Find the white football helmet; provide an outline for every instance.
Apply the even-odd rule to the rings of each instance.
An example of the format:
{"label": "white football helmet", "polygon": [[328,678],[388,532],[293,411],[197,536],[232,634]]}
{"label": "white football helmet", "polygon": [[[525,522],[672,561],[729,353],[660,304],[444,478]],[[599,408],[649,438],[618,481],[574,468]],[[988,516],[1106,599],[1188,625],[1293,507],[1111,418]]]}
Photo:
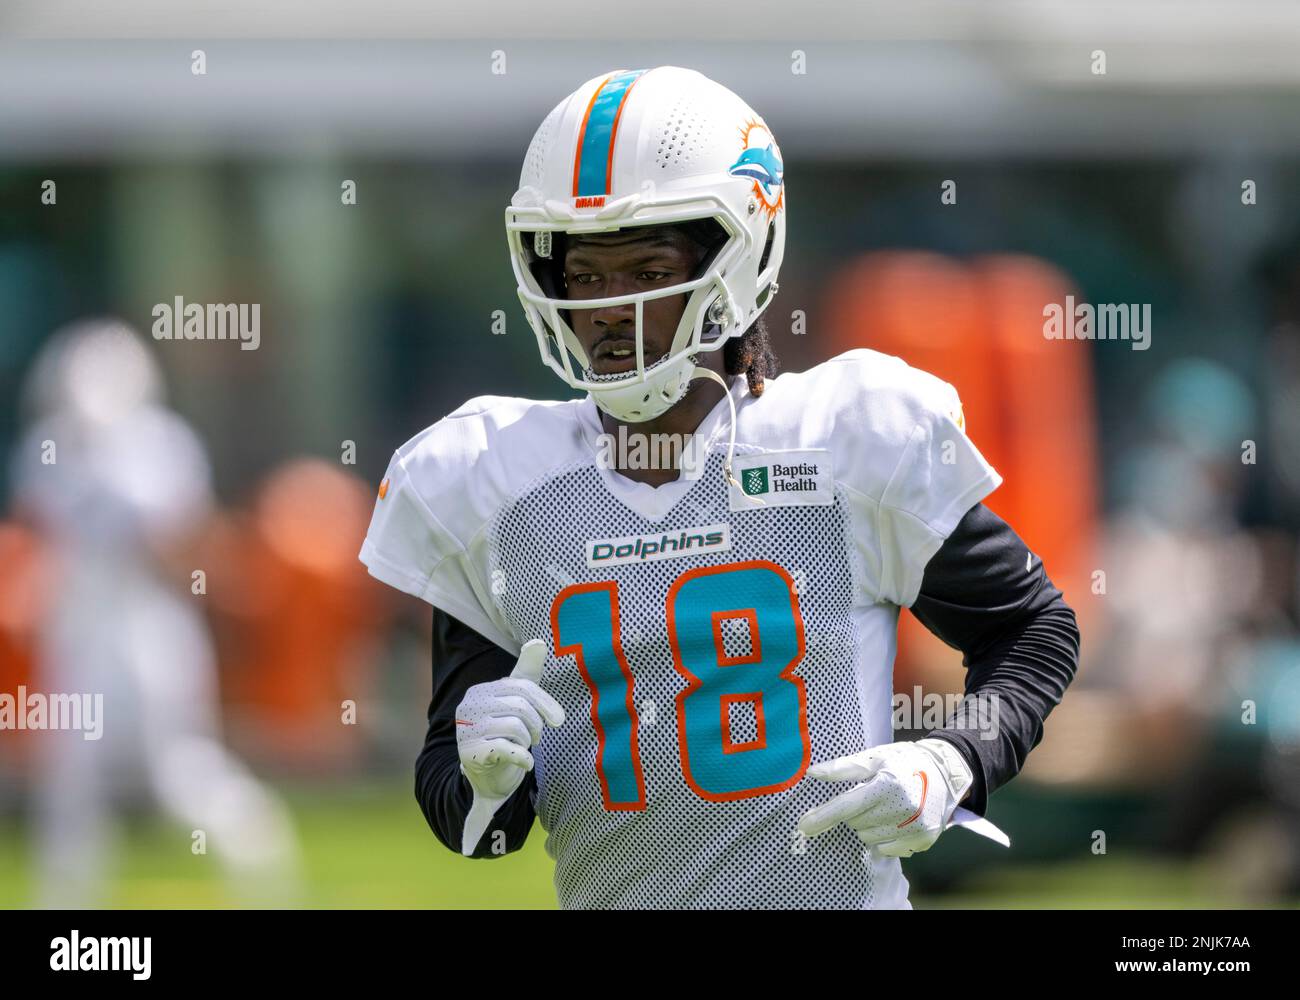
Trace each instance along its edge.
{"label": "white football helmet", "polygon": [[163,376],[155,358],[135,329],[116,317],[93,317],[72,322],[56,330],[42,349],[23,385],[23,404],[29,418],[36,419],[62,413],[87,423],[109,423],[142,407],[162,403],[164,397]]}
{"label": "white football helmet", "polygon": [[[621,421],[637,422],[653,419],[678,401],[696,376],[695,354],[720,348],[726,340],[744,333],[775,295],[785,241],[785,198],[781,152],[763,120],[735,93],[693,70],[664,65],[650,70],[618,70],[589,80],[554,108],[533,136],[521,174],[520,185],[504,215],[519,297],[536,336],[543,361],[573,388],[588,391],[599,407]],[[554,234],[586,234],[699,220],[714,219],[720,244],[690,281],[643,292],[595,299],[563,299],[561,238]],[[636,369],[623,374],[596,375],[564,312],[632,304],[636,306]],[[645,358],[642,306],[647,299],[690,293],[670,349],[662,358]]]}

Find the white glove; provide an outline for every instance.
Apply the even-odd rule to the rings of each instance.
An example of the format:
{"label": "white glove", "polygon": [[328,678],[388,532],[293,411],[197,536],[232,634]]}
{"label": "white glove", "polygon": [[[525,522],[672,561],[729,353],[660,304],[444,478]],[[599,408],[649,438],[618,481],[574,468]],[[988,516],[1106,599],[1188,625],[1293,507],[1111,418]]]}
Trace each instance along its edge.
{"label": "white glove", "polygon": [[931,847],[949,823],[958,804],[973,784],[973,774],[955,747],[942,739],[931,738],[887,744],[810,767],[806,775],[822,780],[860,782],[827,803],[806,811],[797,826],[806,837],[813,837],[844,821],[871,850],[889,857],[907,857]]}
{"label": "white glove", "polygon": [[456,711],[457,741],[461,770],[473,788],[473,801],[463,829],[462,854],[470,857],[498,809],[515,791],[535,764],[529,748],[540,740],[543,723],[558,727],[565,721],[563,707],[538,685],[548,649],[544,640],[535,639],[525,643],[509,677],[470,686]]}

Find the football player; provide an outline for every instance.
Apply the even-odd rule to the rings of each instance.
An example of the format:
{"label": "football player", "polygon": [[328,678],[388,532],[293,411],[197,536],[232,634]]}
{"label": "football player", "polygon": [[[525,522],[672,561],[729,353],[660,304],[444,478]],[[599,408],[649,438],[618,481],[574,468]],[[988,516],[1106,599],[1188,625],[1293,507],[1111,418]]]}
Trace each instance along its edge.
{"label": "football player", "polygon": [[284,905],[298,896],[299,852],[288,808],[222,743],[216,650],[206,622],[191,594],[175,592],[176,569],[189,574],[185,553],[208,521],[214,502],[207,449],[190,425],[166,405],[162,371],[137,330],[114,318],[87,318],[56,331],[42,350],[24,384],[24,406],[32,419],[12,458],[16,510],[38,531],[49,553],[54,594],[39,625],[39,674],[52,692],[97,692],[103,703],[102,734],[93,740],[77,729],[46,732],[37,742],[37,778],[33,805],[38,906],[60,908],[105,905],[116,835],[116,817],[131,793],[145,793],[167,818],[189,830],[207,830],[236,900],[246,905]]}
{"label": "football player", "polygon": [[[784,157],[765,121],[733,92],[694,71],[667,66],[600,75],[560,102],[537,129],[504,221],[520,299],[546,365],[585,397],[563,402],[476,397],[397,449],[385,474],[361,558],[374,576],[435,606],[434,685],[426,743],[417,765],[417,795],[433,831],[448,848],[487,858],[520,848],[536,815],[545,830],[563,908],[909,908],[900,858],[930,847],[963,806],[982,817],[990,793],[1017,773],[1077,668],[1078,634],[1073,614],[1021,540],[980,502],[1001,480],[968,438],[954,387],[893,357],[855,349],[804,372],[778,375],[762,314],[774,298],[786,241]],[[966,654],[967,695],[945,725],[913,743],[892,738],[892,671],[900,607]],[[609,442],[688,440],[694,447],[663,469]]]}

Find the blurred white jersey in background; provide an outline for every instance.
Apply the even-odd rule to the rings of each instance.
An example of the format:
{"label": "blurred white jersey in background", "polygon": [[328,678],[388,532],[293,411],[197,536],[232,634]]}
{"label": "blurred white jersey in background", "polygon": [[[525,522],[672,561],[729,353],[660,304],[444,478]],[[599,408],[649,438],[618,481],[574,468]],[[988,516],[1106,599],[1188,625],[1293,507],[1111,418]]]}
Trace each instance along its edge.
{"label": "blurred white jersey in background", "polygon": [[29,375],[23,400],[35,421],[19,444],[13,472],[16,503],[43,535],[54,564],[51,600],[39,634],[38,683],[44,693],[102,695],[102,737],[90,740],[78,729],[31,734],[39,739],[34,831],[39,877],[37,905],[52,907],[108,906],[105,895],[114,814],[124,798],[151,798],[167,817],[187,829],[174,846],[180,858],[202,858],[191,849],[199,842],[221,862],[237,902],[290,905],[296,880],[296,844],[286,809],[221,745],[216,657],[208,626],[179,572],[165,575],[162,561],[169,548],[200,531],[212,507],[211,472],[202,442],[182,418],[162,405],[160,375],[144,344],[128,327],[112,321],[85,321],[53,336]]}

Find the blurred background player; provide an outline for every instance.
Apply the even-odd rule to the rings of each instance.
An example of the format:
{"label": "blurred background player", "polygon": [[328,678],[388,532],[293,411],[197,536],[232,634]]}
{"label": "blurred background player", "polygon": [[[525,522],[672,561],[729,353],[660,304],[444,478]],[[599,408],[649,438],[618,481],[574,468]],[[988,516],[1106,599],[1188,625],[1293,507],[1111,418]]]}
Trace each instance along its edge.
{"label": "blurred background player", "polygon": [[38,862],[38,904],[47,907],[103,906],[114,820],[124,800],[145,796],[187,832],[175,840],[176,852],[191,851],[193,831],[199,831],[229,877],[233,895],[242,902],[292,903],[294,896],[295,840],[285,808],[221,745],[213,644],[195,598],[182,590],[193,569],[181,556],[211,510],[210,472],[203,445],[183,420],[164,406],[161,374],[142,341],[129,327],[112,319],[79,321],[54,334],[38,358],[24,388],[24,404],[32,424],[14,455],[15,504],[41,535],[49,553],[50,597],[38,630],[36,674],[41,692],[103,694],[102,738],[88,741],[80,731],[25,732],[37,749],[33,834]]}

